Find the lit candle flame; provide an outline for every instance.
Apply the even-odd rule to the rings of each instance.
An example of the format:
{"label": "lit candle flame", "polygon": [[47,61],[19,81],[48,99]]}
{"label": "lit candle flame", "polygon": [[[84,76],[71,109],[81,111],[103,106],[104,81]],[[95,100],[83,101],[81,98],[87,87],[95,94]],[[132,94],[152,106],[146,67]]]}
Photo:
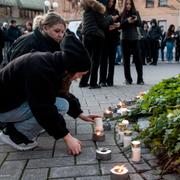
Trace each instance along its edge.
{"label": "lit candle flame", "polygon": [[125,167],[124,166],[124,165],[120,166],[115,166],[114,169],[116,172],[121,173],[123,172]]}
{"label": "lit candle flame", "polygon": [[100,136],[102,134],[101,131],[97,130],[96,133],[97,136]]}

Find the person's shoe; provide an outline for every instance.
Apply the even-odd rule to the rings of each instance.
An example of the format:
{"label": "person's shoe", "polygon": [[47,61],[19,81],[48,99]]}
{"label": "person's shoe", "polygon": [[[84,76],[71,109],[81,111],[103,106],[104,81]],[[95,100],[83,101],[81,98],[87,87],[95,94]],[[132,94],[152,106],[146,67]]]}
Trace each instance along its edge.
{"label": "person's shoe", "polygon": [[127,81],[126,79],[125,84],[127,85],[131,85],[133,83],[131,81]]}
{"label": "person's shoe", "polygon": [[36,147],[38,143],[36,142],[38,141],[34,141],[30,140],[25,136],[21,133],[17,131],[13,125],[9,125],[11,126],[7,126],[1,133],[0,131],[0,140],[5,143],[15,148],[15,149],[23,151],[32,149]]}
{"label": "person's shoe", "polygon": [[79,84],[79,86],[80,88],[87,87],[90,85],[87,83],[85,84]]}
{"label": "person's shoe", "polygon": [[144,81],[142,80],[136,82],[138,83],[136,84],[140,85],[144,85]]}
{"label": "person's shoe", "polygon": [[97,89],[102,87],[98,85],[93,85],[95,86],[90,86],[89,89]]}
{"label": "person's shoe", "polygon": [[107,84],[105,83],[100,83],[99,86],[103,87],[107,87]]}
{"label": "person's shoe", "polygon": [[112,83],[107,83],[108,86],[111,87],[115,84]]}
{"label": "person's shoe", "polygon": [[156,67],[157,63],[152,62],[148,65],[155,65]]}

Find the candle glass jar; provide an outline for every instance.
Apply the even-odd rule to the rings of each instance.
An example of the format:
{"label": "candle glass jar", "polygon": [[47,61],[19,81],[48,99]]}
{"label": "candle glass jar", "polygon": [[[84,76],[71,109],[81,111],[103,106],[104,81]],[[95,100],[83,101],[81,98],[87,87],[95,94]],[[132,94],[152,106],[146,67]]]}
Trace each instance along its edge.
{"label": "candle glass jar", "polygon": [[132,141],[131,145],[132,149],[132,161],[136,163],[140,162],[141,158],[141,142],[139,141]]}
{"label": "candle glass jar", "polygon": [[124,137],[124,132],[126,129],[126,125],[122,123],[119,123],[118,126],[118,132],[119,138],[118,136],[118,141],[120,144],[123,143]]}
{"label": "candle glass jar", "polygon": [[93,125],[95,125],[94,129],[96,130],[94,131],[99,131],[97,130],[102,131],[103,131],[103,122],[102,118],[95,118],[94,121],[95,119],[95,124]]}
{"label": "candle glass jar", "polygon": [[132,135],[132,131],[127,130],[125,131],[124,132],[124,142],[123,140],[124,144],[124,148],[130,146],[131,144]]}
{"label": "candle glass jar", "polygon": [[105,136],[104,131],[96,130],[93,135],[92,137],[93,141],[104,141],[105,140]]}

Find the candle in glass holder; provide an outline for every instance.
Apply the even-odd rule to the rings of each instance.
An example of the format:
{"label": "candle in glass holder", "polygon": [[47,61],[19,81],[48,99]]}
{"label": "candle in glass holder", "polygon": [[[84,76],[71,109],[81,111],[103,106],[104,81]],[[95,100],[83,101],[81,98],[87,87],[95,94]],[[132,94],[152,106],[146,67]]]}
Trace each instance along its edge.
{"label": "candle in glass holder", "polygon": [[95,130],[103,131],[103,122],[102,118],[97,118],[93,119],[95,120]]}
{"label": "candle in glass holder", "polygon": [[107,109],[104,111],[104,118],[112,118],[113,116],[113,112],[111,110]]}
{"label": "candle in glass holder", "polygon": [[131,138],[132,134],[132,131],[127,130],[125,131],[124,132],[124,148],[130,146],[131,145],[131,141],[132,137]]}
{"label": "candle in glass holder", "polygon": [[104,141],[105,139],[105,135],[103,129],[102,131],[100,130],[96,130],[94,134],[93,133],[93,137],[92,137],[94,141]]}
{"label": "candle in glass holder", "polygon": [[117,110],[117,113],[123,115],[127,114],[128,109],[126,108],[121,108]]}
{"label": "candle in glass holder", "polygon": [[119,123],[118,126],[118,132],[119,138],[118,142],[121,143],[123,143],[124,137],[124,132],[126,129],[126,125],[121,123]]}
{"label": "candle in glass holder", "polygon": [[128,120],[124,119],[122,122],[122,124],[125,124],[126,126],[126,128],[128,128],[129,122]]}
{"label": "candle in glass holder", "polygon": [[126,106],[126,105],[124,101],[120,101],[117,105],[118,108],[125,108]]}
{"label": "candle in glass holder", "polygon": [[96,151],[96,159],[98,160],[102,160],[106,161],[111,159],[111,150],[107,148],[98,148]]}
{"label": "candle in glass holder", "polygon": [[111,180],[128,180],[129,179],[128,170],[124,165],[120,166],[121,165],[116,165],[118,166],[113,167],[110,171]]}
{"label": "candle in glass holder", "polygon": [[141,142],[139,141],[132,141],[131,145],[132,149],[132,161],[135,162],[139,162],[141,158]]}

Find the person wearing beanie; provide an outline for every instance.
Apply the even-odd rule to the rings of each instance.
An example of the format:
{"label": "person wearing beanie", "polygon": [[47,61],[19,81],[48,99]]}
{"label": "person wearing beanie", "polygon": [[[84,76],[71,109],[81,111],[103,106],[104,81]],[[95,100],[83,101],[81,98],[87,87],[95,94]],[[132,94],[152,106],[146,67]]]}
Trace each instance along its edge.
{"label": "person wearing beanie", "polygon": [[[43,129],[51,136],[53,136],[56,140],[63,138],[67,146],[69,153],[73,155],[78,155],[81,151],[81,142],[72,136],[66,126],[66,123],[63,114],[67,113],[74,118],[78,117],[87,122],[94,122],[94,118],[100,116],[94,115],[84,115],[81,109],[78,99],[67,91],[64,92],[64,85],[78,78],[87,73],[91,65],[90,59],[86,50],[79,40],[72,34],[70,34],[65,36],[62,42],[62,52],[57,52],[53,53],[49,52],[32,52],[21,56],[15,59],[6,66],[0,71],[0,121],[4,128],[0,134],[0,140],[5,143],[19,150],[26,150],[31,149],[37,146],[36,138]],[[63,96],[68,97],[72,101],[67,101]]]}

